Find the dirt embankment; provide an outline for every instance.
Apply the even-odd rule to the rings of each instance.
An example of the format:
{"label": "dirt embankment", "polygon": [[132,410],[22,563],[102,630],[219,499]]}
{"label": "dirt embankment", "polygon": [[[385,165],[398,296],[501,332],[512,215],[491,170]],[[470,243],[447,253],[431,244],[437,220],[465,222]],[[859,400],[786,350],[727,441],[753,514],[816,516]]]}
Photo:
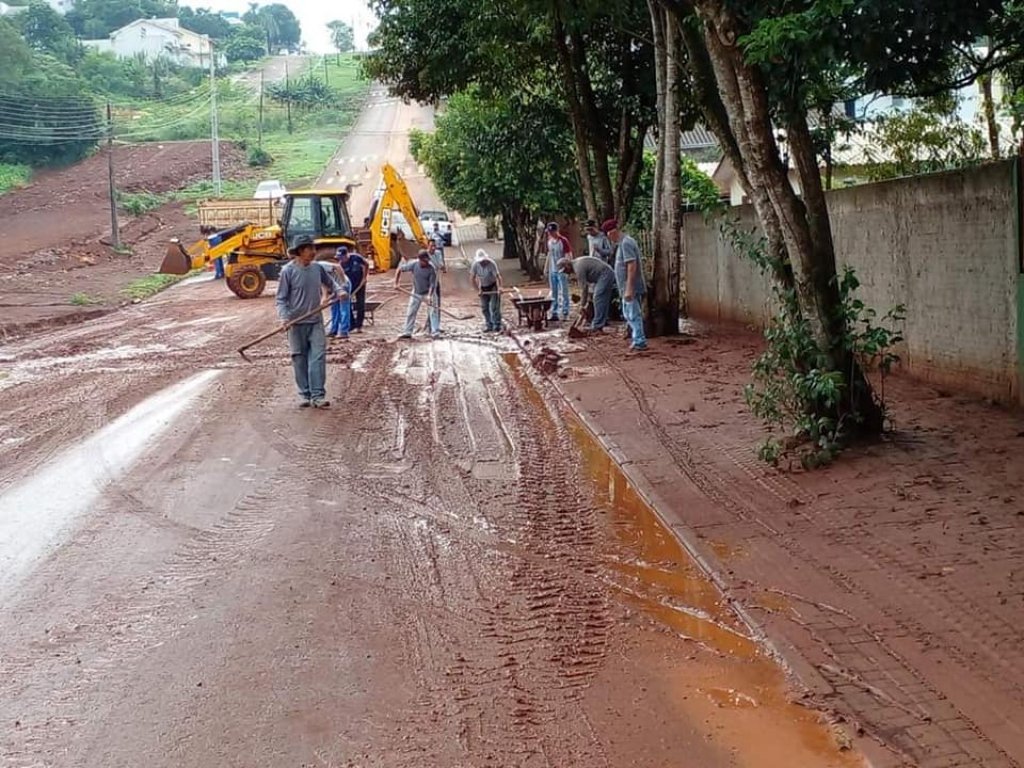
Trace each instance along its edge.
{"label": "dirt embankment", "polygon": [[[0,240],[0,337],[8,337],[55,322],[70,321],[115,307],[121,299],[119,291],[133,280],[156,271],[170,237],[192,238],[198,232],[180,204],[168,204],[140,216],[120,215],[121,240],[131,253],[116,253],[110,246],[110,221],[107,156],[104,151],[73,167],[43,172],[28,186],[0,198],[3,214],[3,236]],[[164,194],[211,176],[212,161],[209,142],[174,142],[115,147],[115,185],[121,193]],[[222,145],[222,173],[228,177],[244,172],[244,156],[235,146]]]}

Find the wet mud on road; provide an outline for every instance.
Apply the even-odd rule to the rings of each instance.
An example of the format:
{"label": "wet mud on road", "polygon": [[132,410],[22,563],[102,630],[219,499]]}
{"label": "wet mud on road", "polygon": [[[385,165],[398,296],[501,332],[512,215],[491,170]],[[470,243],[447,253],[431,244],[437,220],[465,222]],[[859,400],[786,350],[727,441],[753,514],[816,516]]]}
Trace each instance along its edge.
{"label": "wet mud on road", "polygon": [[788,702],[782,673],[552,389],[533,378],[508,341],[488,342],[467,322],[441,341],[397,344],[389,339],[403,308],[397,300],[359,340],[330,349],[330,411],[296,410],[288,360],[280,343],[258,348],[253,365],[242,363],[232,348],[272,326],[271,301],[237,302],[205,283],[173,289],[156,302],[0,349],[4,433],[0,435],[0,524],[0,557],[21,552],[17,579],[0,601],[0,765],[21,766],[660,766],[854,766],[862,763],[815,713]]}

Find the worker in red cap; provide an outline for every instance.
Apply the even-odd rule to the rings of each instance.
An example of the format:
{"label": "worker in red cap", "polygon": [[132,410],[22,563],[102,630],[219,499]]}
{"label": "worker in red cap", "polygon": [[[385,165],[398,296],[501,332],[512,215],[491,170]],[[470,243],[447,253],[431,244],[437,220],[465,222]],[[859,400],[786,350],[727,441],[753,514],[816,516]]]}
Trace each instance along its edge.
{"label": "worker in red cap", "polygon": [[614,266],[617,285],[621,299],[622,312],[631,332],[630,350],[639,352],[647,350],[647,342],[645,334],[642,303],[646,289],[639,246],[634,238],[621,232],[618,221],[610,218],[602,224],[601,229],[616,247],[615,262]]}

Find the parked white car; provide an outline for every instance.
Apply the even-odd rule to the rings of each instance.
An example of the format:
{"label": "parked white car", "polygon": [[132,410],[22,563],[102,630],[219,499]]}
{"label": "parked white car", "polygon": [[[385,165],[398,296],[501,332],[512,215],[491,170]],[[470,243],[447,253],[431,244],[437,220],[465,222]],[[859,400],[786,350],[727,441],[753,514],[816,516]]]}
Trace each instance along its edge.
{"label": "parked white car", "polygon": [[433,233],[435,222],[438,226],[438,229],[444,239],[445,246],[452,246],[453,226],[449,216],[445,211],[436,211],[426,210],[420,212],[420,223],[428,237]]}
{"label": "parked white car", "polygon": [[286,188],[277,180],[268,180],[259,183],[256,188],[253,199],[279,201],[286,193]]}

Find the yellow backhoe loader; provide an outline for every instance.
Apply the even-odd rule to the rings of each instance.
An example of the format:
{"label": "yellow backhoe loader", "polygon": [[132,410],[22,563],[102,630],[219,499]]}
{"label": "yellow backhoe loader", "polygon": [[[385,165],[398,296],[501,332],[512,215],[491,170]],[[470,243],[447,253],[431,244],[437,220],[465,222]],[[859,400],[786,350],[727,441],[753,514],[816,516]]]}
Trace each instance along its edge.
{"label": "yellow backhoe loader", "polygon": [[[223,258],[226,281],[231,291],[244,300],[262,295],[268,280],[276,280],[288,259],[287,246],[298,235],[312,235],[318,249],[317,258],[333,258],[337,247],[343,245],[353,248],[356,244],[347,209],[349,193],[332,190],[306,190],[290,192],[285,196],[281,221],[275,224],[255,224],[244,222],[228,227],[197,241],[186,249],[177,239],[171,241],[160,269],[162,273],[181,275],[205,267],[217,258]],[[251,205],[251,201],[239,201],[239,205]],[[226,201],[216,201],[222,209]]]}
{"label": "yellow backhoe loader", "polygon": [[[419,214],[405,182],[392,165],[386,164],[382,167],[380,183],[371,206],[369,216],[369,240],[372,250],[371,254],[376,270],[386,271],[397,266],[402,257],[414,258],[417,251],[427,246],[427,238],[419,218]],[[411,238],[406,234],[402,219],[408,228]]]}

